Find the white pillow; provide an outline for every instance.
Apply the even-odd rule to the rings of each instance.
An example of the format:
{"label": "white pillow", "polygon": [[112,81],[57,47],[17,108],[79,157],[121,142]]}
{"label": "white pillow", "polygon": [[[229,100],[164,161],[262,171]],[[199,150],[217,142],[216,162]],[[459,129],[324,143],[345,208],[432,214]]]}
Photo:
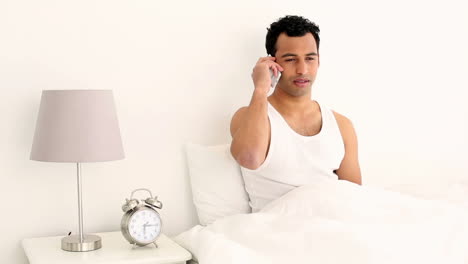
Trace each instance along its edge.
{"label": "white pillow", "polygon": [[230,152],[230,144],[214,146],[205,146],[189,143],[186,147],[188,166],[194,202],[201,225],[207,225],[220,218],[236,214],[251,212],[248,195],[245,190],[243,179],[241,174],[240,167],[233,158]]}

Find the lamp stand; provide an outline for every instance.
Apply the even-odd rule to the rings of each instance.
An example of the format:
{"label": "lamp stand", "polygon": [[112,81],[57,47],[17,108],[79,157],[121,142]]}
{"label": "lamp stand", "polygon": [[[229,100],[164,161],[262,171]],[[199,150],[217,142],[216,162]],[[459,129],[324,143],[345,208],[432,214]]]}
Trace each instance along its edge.
{"label": "lamp stand", "polygon": [[61,239],[61,248],[66,251],[79,252],[96,250],[102,247],[101,238],[96,235],[84,235],[83,232],[82,197],[81,184],[81,164],[77,162],[77,174],[78,196],[78,203],[79,225],[79,235],[70,235]]}

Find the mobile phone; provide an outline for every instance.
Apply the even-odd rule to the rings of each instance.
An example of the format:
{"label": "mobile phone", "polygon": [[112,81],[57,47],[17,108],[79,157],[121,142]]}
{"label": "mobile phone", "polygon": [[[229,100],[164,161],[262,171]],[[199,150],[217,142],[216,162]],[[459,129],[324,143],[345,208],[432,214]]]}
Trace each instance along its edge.
{"label": "mobile phone", "polygon": [[281,72],[279,70],[278,72],[278,76],[275,76],[273,71],[274,70],[270,69],[271,81],[271,87],[274,89],[276,86],[281,76]]}
{"label": "mobile phone", "polygon": [[[276,76],[274,75],[274,71],[271,69],[269,69],[270,73],[271,81],[271,87],[274,89],[276,86],[281,76],[281,73],[278,69],[278,76]],[[267,55],[270,57],[271,57],[271,55]]]}

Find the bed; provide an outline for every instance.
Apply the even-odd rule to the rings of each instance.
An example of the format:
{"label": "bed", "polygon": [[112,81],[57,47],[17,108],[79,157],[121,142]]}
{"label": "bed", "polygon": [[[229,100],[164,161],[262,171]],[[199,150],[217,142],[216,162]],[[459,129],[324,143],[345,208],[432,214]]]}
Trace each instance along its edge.
{"label": "bed", "polygon": [[191,252],[195,261],[201,264],[224,263],[361,263],[468,263],[468,184],[461,182],[455,182],[445,186],[444,192],[434,193],[421,193],[418,188],[406,186],[390,190],[367,186],[360,186],[346,181],[336,180],[325,180],[299,187],[269,204],[258,213],[251,213],[247,194],[243,185],[240,169],[229,153],[229,145],[207,147],[190,143],[187,147],[187,156],[194,203],[201,223],[175,236],[175,240]]}

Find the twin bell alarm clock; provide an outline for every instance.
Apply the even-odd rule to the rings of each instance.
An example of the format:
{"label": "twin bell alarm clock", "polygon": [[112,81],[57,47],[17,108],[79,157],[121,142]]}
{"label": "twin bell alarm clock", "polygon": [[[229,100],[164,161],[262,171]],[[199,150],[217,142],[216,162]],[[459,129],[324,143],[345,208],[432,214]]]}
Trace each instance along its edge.
{"label": "twin bell alarm clock", "polygon": [[[142,188],[134,190],[131,194],[130,199],[126,199],[125,203],[122,207],[124,214],[121,221],[121,231],[126,240],[135,246],[145,246],[149,244],[154,244],[157,248],[156,240],[160,234],[162,229],[162,221],[157,209],[162,209],[162,202],[157,199],[157,196],[153,196],[150,190]],[[138,191],[144,191],[148,192],[150,196],[148,198],[139,200],[133,198],[134,193]]]}

